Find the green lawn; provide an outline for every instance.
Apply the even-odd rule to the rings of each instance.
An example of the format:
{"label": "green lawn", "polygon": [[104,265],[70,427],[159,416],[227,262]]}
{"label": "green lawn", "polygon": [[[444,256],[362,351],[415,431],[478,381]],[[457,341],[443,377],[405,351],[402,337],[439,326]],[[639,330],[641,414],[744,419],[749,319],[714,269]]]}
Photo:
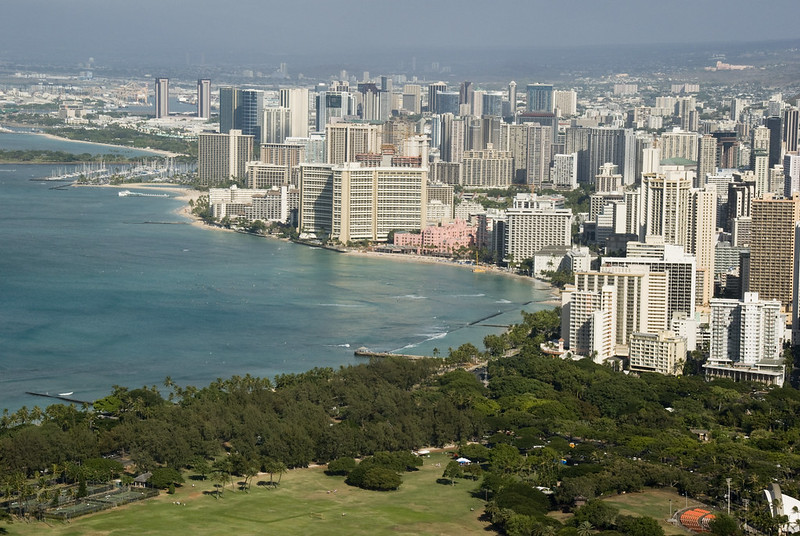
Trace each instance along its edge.
{"label": "green lawn", "polygon": [[[670,498],[673,514],[676,510],[686,508],[686,499],[671,489],[659,489],[655,488],[636,493],[631,493],[608,496],[601,499],[614,505],[618,508],[621,515],[647,516],[656,519],[664,530],[666,535],[681,535],[685,536],[687,532],[666,522],[670,512]],[[568,522],[572,515],[559,512],[550,512],[548,515],[557,519],[563,523]],[[688,507],[702,506],[702,504],[689,498]]]}
{"label": "green lawn", "polygon": [[396,492],[372,492],[346,486],[341,477],[327,477],[321,468],[294,470],[284,474],[279,488],[272,489],[254,484],[250,493],[227,490],[219,500],[202,492],[213,489],[213,483],[189,481],[173,495],[163,494],[157,498],[76,519],[68,524],[16,523],[5,526],[11,535],[90,536],[160,534],[201,536],[206,535],[271,533],[285,535],[345,534],[352,535],[424,535],[481,534],[486,525],[477,519],[483,510],[483,501],[473,498],[469,493],[476,485],[470,481],[460,481],[454,486],[437,484],[449,458],[443,454],[432,454],[418,472],[403,474],[403,484]]}
{"label": "green lawn", "polygon": [[[687,503],[686,498],[671,489],[649,489],[643,492],[615,495],[603,499],[619,508],[622,515],[650,516],[658,520],[667,535],[686,535],[685,531],[675,527],[665,521],[669,517],[671,500],[672,512],[686,507]],[[688,507],[702,506],[702,504],[689,498]]]}

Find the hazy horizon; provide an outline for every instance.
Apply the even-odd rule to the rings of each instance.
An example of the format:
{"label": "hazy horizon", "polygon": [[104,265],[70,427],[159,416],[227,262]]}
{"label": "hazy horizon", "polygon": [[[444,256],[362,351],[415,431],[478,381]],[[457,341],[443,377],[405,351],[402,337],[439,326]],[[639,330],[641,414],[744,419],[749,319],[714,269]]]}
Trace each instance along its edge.
{"label": "hazy horizon", "polygon": [[339,55],[345,60],[392,53],[429,55],[499,50],[540,51],[596,46],[656,46],[660,44],[715,45],[799,39],[796,24],[800,3],[787,0],[772,0],[766,8],[747,0],[709,1],[670,0],[656,4],[652,2],[568,0],[557,3],[537,1],[509,0],[492,6],[475,0],[442,0],[432,3],[416,0],[396,4],[374,0],[299,0],[288,2],[241,0],[224,3],[200,0],[187,4],[172,1],[141,0],[135,3],[103,0],[28,0],[24,2],[5,2],[0,23],[0,60],[15,63],[35,60],[53,63],[87,61],[89,57],[106,64],[122,60],[155,65],[175,62],[200,64],[288,57],[330,57]]}

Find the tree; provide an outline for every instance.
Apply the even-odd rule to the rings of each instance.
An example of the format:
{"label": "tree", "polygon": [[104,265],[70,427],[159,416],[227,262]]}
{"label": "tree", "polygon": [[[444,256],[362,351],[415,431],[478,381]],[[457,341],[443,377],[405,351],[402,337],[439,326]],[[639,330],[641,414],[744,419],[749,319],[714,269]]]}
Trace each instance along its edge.
{"label": "tree", "polygon": [[588,536],[592,533],[593,529],[592,524],[588,521],[584,521],[578,524],[577,529],[578,536]]}
{"label": "tree", "polygon": [[[272,458],[266,458],[263,463],[263,467],[265,471],[270,474],[270,487],[274,487],[276,485],[280,483],[281,475],[287,471],[287,467],[283,462],[276,460]],[[278,480],[277,484],[275,483],[273,478],[274,474],[278,474]]]}
{"label": "tree", "polygon": [[325,472],[329,475],[338,475],[345,476],[351,472],[357,465],[355,459],[350,457],[342,457],[330,462]]}
{"label": "tree", "polygon": [[461,466],[456,460],[451,460],[447,465],[444,471],[442,476],[450,481],[453,486],[455,485],[455,478],[463,478],[464,474]]}
{"label": "tree", "polygon": [[709,524],[710,533],[716,536],[737,536],[741,535],[741,531],[735,518],[723,513],[719,513]]}
{"label": "tree", "polygon": [[655,519],[650,517],[619,516],[617,519],[617,529],[629,536],[664,536],[664,531]]}
{"label": "tree", "polygon": [[400,475],[388,468],[377,466],[368,468],[365,473],[360,487],[371,490],[382,491],[388,491],[398,489],[402,482]]}
{"label": "tree", "polygon": [[184,482],[183,477],[179,471],[169,467],[161,467],[153,469],[152,475],[147,481],[154,487],[160,489],[166,489],[176,484],[180,484]]}

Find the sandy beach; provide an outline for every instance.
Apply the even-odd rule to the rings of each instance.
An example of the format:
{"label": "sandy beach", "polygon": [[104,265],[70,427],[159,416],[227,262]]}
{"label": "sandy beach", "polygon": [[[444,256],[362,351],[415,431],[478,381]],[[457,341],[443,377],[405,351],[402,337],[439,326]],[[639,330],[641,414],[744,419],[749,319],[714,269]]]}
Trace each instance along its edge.
{"label": "sandy beach", "polygon": [[34,134],[48,138],[67,142],[80,143],[92,143],[92,144],[121,149],[129,149],[145,151],[153,153],[153,154],[168,157],[175,157],[181,154],[162,150],[150,148],[140,148],[122,145],[118,145],[84,140],[76,140],[42,132],[35,132]]}
{"label": "sandy beach", "polygon": [[[445,258],[434,257],[412,254],[400,254],[358,250],[350,250],[343,254],[386,259],[395,262],[401,262],[435,264],[440,264],[453,266],[474,271],[475,265],[463,263]],[[493,265],[485,265],[480,265],[480,269],[490,274],[516,278],[550,287],[550,291],[553,296],[552,299],[542,302],[549,305],[561,305],[559,290],[545,281],[524,275],[514,273],[506,269]]]}
{"label": "sandy beach", "polygon": [[[188,187],[173,185],[156,185],[148,183],[127,183],[116,185],[74,185],[106,188],[146,190],[176,193],[176,198],[183,201],[187,204],[175,211],[191,220],[191,225],[205,229],[224,232],[237,232],[231,229],[206,224],[192,212],[189,204],[190,200],[195,202],[208,193]],[[349,250],[341,254],[356,256],[385,259],[394,262],[437,264],[453,266],[465,269],[474,270],[475,266],[471,264],[458,262],[451,259],[411,254],[398,254],[358,250]],[[546,281],[515,273],[494,265],[481,265],[480,269],[486,273],[527,280],[534,284],[538,283],[544,286],[550,286],[552,298],[541,303],[556,306],[561,305],[560,292],[556,287],[549,285]],[[278,239],[278,237],[267,235],[264,237]]]}

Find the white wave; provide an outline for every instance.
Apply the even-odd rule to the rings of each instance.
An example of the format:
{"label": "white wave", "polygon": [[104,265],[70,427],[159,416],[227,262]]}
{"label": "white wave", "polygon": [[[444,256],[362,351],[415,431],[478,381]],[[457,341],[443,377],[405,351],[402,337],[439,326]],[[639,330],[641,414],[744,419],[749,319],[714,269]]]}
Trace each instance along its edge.
{"label": "white wave", "polygon": [[414,300],[419,299],[427,299],[427,297],[410,294],[406,295],[398,296],[394,296],[395,299],[410,299]]}
{"label": "white wave", "polygon": [[354,304],[345,304],[327,303],[323,303],[321,304],[317,304],[321,307],[329,307],[350,308],[359,308],[364,307],[364,305]]}
{"label": "white wave", "polygon": [[455,297],[483,297],[486,295],[482,293],[478,294],[465,294],[455,295]]}
{"label": "white wave", "polygon": [[502,299],[500,300],[495,301],[495,303],[502,304],[509,304],[514,303],[508,300]]}

